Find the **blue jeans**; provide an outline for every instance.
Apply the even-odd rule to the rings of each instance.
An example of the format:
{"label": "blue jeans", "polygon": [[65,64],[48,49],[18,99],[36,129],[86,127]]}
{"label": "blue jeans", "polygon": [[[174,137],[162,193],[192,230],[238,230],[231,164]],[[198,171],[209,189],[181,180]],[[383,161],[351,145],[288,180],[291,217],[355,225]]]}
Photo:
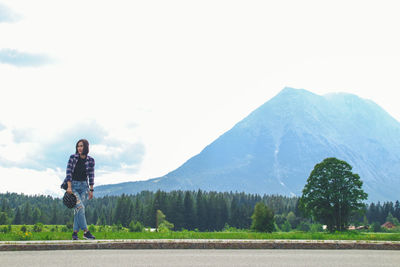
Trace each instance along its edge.
{"label": "blue jeans", "polygon": [[85,230],[87,230],[87,224],[85,214],[85,204],[88,198],[88,185],[86,181],[72,181],[71,185],[72,189],[72,192],[76,195],[77,199],[77,203],[75,207],[74,208],[74,222],[73,231],[77,233],[80,229]]}

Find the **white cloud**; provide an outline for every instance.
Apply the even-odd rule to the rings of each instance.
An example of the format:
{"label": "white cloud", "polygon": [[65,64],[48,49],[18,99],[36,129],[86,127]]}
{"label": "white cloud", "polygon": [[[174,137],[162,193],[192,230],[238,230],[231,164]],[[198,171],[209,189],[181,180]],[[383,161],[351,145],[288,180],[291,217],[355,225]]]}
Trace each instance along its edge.
{"label": "white cloud", "polygon": [[[307,89],[319,94],[340,91],[352,93],[374,100],[396,118],[400,120],[400,109],[396,101],[400,83],[398,79],[400,55],[400,36],[396,34],[400,19],[397,13],[399,5],[396,1],[367,2],[363,1],[337,1],[330,3],[318,1],[200,1],[70,1],[66,2],[39,0],[35,1],[7,0],[3,4],[23,18],[16,23],[0,23],[1,49],[11,49],[44,55],[56,59],[56,63],[38,68],[20,68],[0,63],[1,124],[7,129],[0,130],[0,150],[5,161],[22,161],[40,153],[43,148],[57,152],[52,156],[60,167],[72,151],[76,141],[75,135],[64,136],[64,131],[68,129],[76,134],[82,122],[87,125],[94,121],[103,128],[92,131],[105,132],[101,142],[94,142],[92,152],[100,158],[114,160],[123,151],[135,151],[134,144],[143,144],[141,163],[123,162],[118,170],[121,174],[108,173],[104,181],[129,180],[158,177],[178,167],[252,111],[276,94],[285,86]],[[12,142],[12,130],[33,129],[22,144]],[[115,147],[106,140],[122,144]]]}
{"label": "white cloud", "polygon": [[14,49],[1,49],[0,52],[0,63],[8,64],[19,67],[41,67],[39,66],[50,64],[52,61],[48,56],[40,54],[35,54],[24,52],[18,51]]}
{"label": "white cloud", "polygon": [[16,168],[6,168],[0,167],[0,175],[2,182],[0,189],[0,193],[10,192],[14,192],[27,194],[31,195],[40,194],[46,195],[61,196],[63,192],[60,188],[60,186],[64,177],[62,171],[58,169],[54,170],[52,169],[48,169],[44,171],[37,171],[28,169]]}
{"label": "white cloud", "polygon": [[20,15],[19,15],[14,12],[8,7],[0,3],[0,23],[12,23],[16,22],[21,19]]}

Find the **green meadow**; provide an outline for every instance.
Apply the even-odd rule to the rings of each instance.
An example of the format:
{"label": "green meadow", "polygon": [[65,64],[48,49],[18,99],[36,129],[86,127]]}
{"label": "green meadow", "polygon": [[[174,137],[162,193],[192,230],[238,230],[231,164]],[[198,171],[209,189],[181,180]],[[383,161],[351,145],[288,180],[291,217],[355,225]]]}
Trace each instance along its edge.
{"label": "green meadow", "polygon": [[[152,232],[148,230],[141,232],[130,232],[128,228],[113,226],[97,226],[91,225],[89,229],[96,237],[96,239],[261,239],[270,240],[274,239],[297,240],[355,240],[378,241],[400,241],[400,232],[395,231],[382,233],[368,232],[350,231],[330,233],[328,232],[304,232],[300,231],[282,232],[263,233],[246,230],[242,230],[231,228],[224,231],[208,232],[190,231],[186,230],[178,231],[174,231]],[[10,225],[12,226],[4,225],[0,227],[0,241],[48,240],[71,240],[72,229],[68,229],[65,225],[40,225],[40,227],[33,225]],[[81,230],[78,236],[82,239],[83,232]]]}

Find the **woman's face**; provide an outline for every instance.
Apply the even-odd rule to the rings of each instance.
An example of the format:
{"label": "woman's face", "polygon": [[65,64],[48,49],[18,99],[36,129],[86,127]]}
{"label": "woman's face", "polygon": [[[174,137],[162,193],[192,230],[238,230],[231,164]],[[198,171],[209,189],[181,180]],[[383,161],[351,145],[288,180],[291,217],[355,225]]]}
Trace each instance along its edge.
{"label": "woman's face", "polygon": [[82,155],[84,147],[83,142],[79,142],[77,146],[78,153],[81,155]]}

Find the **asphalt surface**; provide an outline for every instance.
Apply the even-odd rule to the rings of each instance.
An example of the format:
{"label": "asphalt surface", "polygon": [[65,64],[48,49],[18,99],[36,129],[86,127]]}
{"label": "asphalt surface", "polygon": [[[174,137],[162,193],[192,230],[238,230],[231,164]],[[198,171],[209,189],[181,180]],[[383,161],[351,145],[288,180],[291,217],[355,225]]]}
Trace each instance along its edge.
{"label": "asphalt surface", "polygon": [[274,249],[270,250],[253,250],[249,249],[243,250],[193,250],[189,249],[181,250],[164,250],[67,250],[45,251],[6,251],[0,252],[0,266],[55,266],[59,267],[66,266],[175,266],[339,266],[343,267],[348,266],[400,266],[400,251],[372,250],[279,250]]}

